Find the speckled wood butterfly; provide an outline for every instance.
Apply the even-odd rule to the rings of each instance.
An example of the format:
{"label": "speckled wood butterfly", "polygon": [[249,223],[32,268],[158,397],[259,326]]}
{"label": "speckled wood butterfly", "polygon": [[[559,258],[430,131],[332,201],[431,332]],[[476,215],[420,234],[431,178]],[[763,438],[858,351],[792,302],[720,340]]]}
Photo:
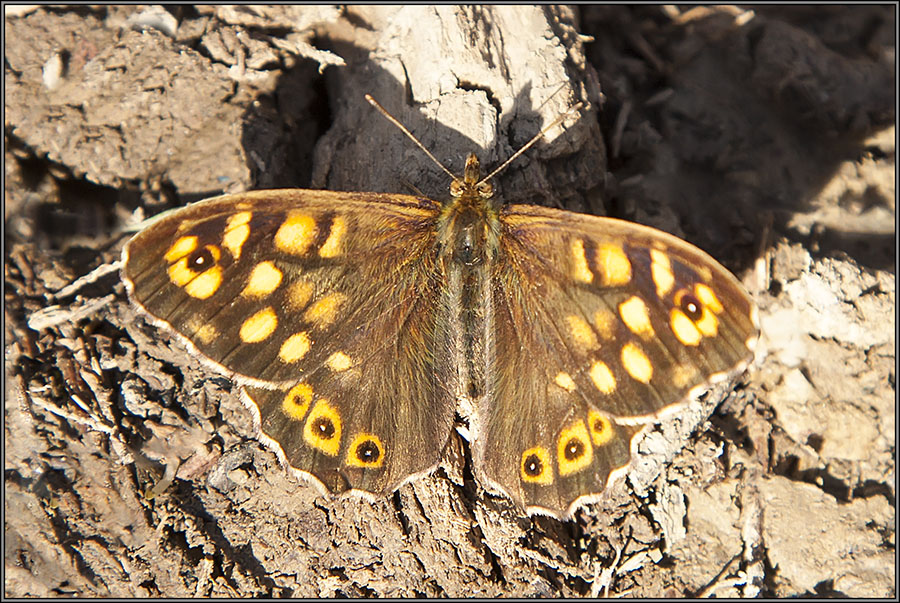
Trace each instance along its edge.
{"label": "speckled wood butterfly", "polygon": [[474,155],[468,156],[463,179],[454,179],[447,204],[416,196],[307,190],[264,190],[211,198],[166,215],[136,235],[123,249],[123,278],[133,303],[240,385],[245,403],[255,411],[263,441],[276,449],[284,462],[332,493],[352,490],[384,494],[436,466],[449,437],[457,410],[469,426],[475,476],[487,489],[502,491],[526,511],[563,515],[604,490],[612,474],[629,463],[633,434],[661,411],[685,401],[712,382],[745,370],[758,334],[755,306],[733,275],[702,251],[669,234],[638,224],[535,206],[500,206]]}

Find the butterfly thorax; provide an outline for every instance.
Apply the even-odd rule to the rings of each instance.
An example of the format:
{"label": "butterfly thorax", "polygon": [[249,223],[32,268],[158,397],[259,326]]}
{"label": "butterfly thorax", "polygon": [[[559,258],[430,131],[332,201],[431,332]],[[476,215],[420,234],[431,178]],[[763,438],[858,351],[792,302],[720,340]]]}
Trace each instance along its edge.
{"label": "butterfly thorax", "polygon": [[481,265],[495,258],[500,224],[497,212],[492,203],[493,188],[489,182],[480,181],[480,164],[475,154],[470,154],[467,159],[464,177],[453,181],[450,188],[452,199],[444,208],[438,221],[438,238],[441,260],[455,262],[471,266]]}

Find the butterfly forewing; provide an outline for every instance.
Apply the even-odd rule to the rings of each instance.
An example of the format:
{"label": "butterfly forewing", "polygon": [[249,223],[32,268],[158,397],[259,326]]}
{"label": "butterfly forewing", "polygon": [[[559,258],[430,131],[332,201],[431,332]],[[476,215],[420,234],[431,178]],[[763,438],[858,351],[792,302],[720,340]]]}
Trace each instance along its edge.
{"label": "butterfly forewing", "polygon": [[291,466],[315,476],[333,492],[356,488],[382,493],[436,464],[449,432],[454,409],[443,388],[447,378],[435,364],[439,283],[434,277],[434,220],[441,207],[435,202],[407,196],[289,190],[256,192],[210,199],[171,214],[139,233],[125,248],[124,278],[135,303],[190,343],[217,369],[236,378],[258,411],[262,432],[279,445]]}
{"label": "butterfly forewing", "polygon": [[[483,438],[474,448],[486,481],[501,488],[526,507],[562,514],[581,496],[602,492],[611,471],[628,464],[635,424],[685,400],[693,388],[741,366],[750,358],[757,331],[752,304],[734,277],[703,252],[674,237],[640,225],[539,207],[515,206],[502,210],[498,259],[493,269],[494,355],[478,420]],[[508,453],[495,454],[502,445]]]}

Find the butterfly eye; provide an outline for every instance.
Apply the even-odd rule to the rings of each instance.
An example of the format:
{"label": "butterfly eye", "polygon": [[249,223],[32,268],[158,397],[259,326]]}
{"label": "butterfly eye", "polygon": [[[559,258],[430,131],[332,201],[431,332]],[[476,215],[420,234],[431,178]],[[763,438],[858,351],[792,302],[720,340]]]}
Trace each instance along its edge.
{"label": "butterfly eye", "polygon": [[480,197],[485,198],[490,198],[493,194],[493,187],[491,183],[487,182],[483,182],[477,185],[477,192]]}

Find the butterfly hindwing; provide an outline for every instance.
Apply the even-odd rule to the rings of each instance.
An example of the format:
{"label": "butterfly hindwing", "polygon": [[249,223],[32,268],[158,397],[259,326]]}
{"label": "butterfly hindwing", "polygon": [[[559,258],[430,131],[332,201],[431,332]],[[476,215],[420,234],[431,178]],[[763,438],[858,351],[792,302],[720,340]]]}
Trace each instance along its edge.
{"label": "butterfly hindwing", "polygon": [[170,330],[182,336],[217,370],[231,376],[245,388],[245,400],[256,405],[262,432],[282,449],[288,464],[315,477],[333,492],[354,488],[386,493],[402,481],[435,465],[451,428],[453,407],[444,390],[446,362],[437,367],[435,358],[440,286],[434,278],[433,225],[439,204],[407,196],[288,190],[255,192],[214,198],[169,214],[137,235],[124,250],[124,278],[134,301]]}
{"label": "butterfly hindwing", "polygon": [[673,236],[635,224],[539,207],[515,206],[502,209],[498,260],[494,266],[493,331],[495,361],[476,420],[480,439],[475,446],[476,469],[489,484],[500,487],[523,507],[564,515],[580,497],[602,492],[611,473],[630,462],[630,442],[640,421],[646,422],[662,410],[685,400],[692,389],[746,364],[757,332],[751,303],[734,277],[706,254]]}

